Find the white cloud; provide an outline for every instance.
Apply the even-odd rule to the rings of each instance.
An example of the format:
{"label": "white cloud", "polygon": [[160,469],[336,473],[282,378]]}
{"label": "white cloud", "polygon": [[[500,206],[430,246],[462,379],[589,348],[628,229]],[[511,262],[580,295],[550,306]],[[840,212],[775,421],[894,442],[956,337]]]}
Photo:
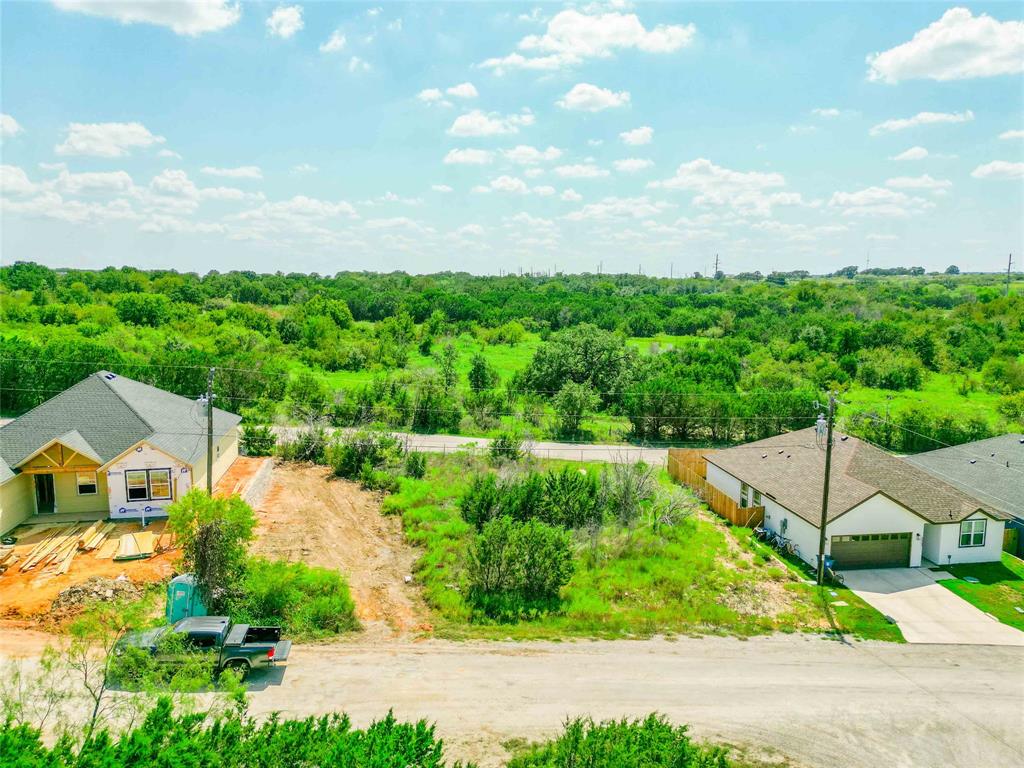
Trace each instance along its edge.
{"label": "white cloud", "polygon": [[591,219],[643,218],[656,215],[672,207],[669,203],[662,201],[652,201],[647,195],[633,198],[607,197],[599,202],[589,204],[577,211],[567,214],[564,218],[570,221],[579,221]]}
{"label": "white cloud", "polygon": [[22,127],[15,118],[7,114],[0,113],[0,138],[10,138],[24,131]]}
{"label": "white cloud", "polygon": [[243,179],[263,179],[262,170],[256,166],[243,166],[232,168],[225,168],[219,167],[205,166],[200,170],[203,174],[220,177]]}
{"label": "white cloud", "polygon": [[454,234],[461,236],[474,236],[476,237],[483,236],[485,232],[484,228],[480,225],[476,224],[467,224],[455,230]]}
{"label": "white cloud", "polygon": [[590,58],[608,58],[618,51],[633,49],[651,53],[667,53],[676,51],[692,43],[696,35],[695,25],[659,25],[651,29],[646,28],[635,14],[623,14],[618,12],[586,13],[571,9],[562,11],[549,20],[545,34],[525,36],[518,44],[518,49],[528,52],[527,56],[517,53],[484,61],[480,66],[493,69],[500,74],[507,69],[531,69],[550,70],[577,65]]}
{"label": "white cloud", "polygon": [[38,164],[40,169],[47,171],[59,171],[67,169],[67,164],[63,162],[50,163],[46,162],[41,162]]}
{"label": "white cloud", "polygon": [[292,166],[291,170],[292,174],[299,175],[304,175],[314,173],[318,171],[317,166],[307,163],[302,163]]}
{"label": "white cloud", "polygon": [[940,179],[936,179],[927,174],[916,177],[897,177],[888,179],[884,184],[888,187],[898,189],[914,189],[938,191],[943,190],[947,190],[953,186],[952,181]]}
{"label": "white cloud", "polygon": [[920,112],[911,118],[891,119],[883,122],[872,127],[868,133],[873,136],[899,131],[922,125],[945,123],[960,123],[973,121],[974,115],[970,109],[960,113],[950,113]]}
{"label": "white cloud", "polygon": [[552,186],[548,185],[534,186],[531,191],[535,194],[539,196],[550,196],[556,194],[556,189]]}
{"label": "white cloud", "polygon": [[1014,162],[997,160],[986,164],[980,165],[972,171],[971,176],[979,179],[1012,180],[1024,178],[1024,162]]}
{"label": "white cloud", "polygon": [[587,83],[578,83],[564,97],[555,103],[562,108],[572,110],[579,110],[595,112],[610,108],[615,108],[627,105],[630,101],[630,95],[629,91],[615,92]]}
{"label": "white cloud", "polygon": [[446,93],[451,96],[464,99],[475,98],[478,96],[478,92],[471,82],[466,82],[446,88]]}
{"label": "white cloud", "polygon": [[371,69],[371,65],[360,57],[356,56],[352,56],[348,63],[347,68],[350,73],[361,72],[366,72]]}
{"label": "white cloud", "polygon": [[867,240],[883,242],[899,240],[899,236],[891,234],[877,234],[873,233],[866,236]]}
{"label": "white cloud", "polygon": [[579,202],[584,198],[572,188],[567,188],[561,193],[560,198],[561,200],[569,202]]}
{"label": "white cloud", "polygon": [[795,125],[790,125],[788,129],[791,134],[800,135],[806,135],[817,132],[818,128],[812,125],[794,124]]}
{"label": "white cloud", "polygon": [[179,0],[175,2],[155,2],[145,0],[53,0],[55,6],[61,10],[77,12],[100,17],[112,18],[124,24],[145,23],[169,28],[179,35],[194,36],[223,29],[236,23],[241,16],[241,3],[227,0]]}
{"label": "white cloud", "polygon": [[737,171],[718,166],[704,157],[680,165],[673,177],[661,181],[649,182],[648,187],[695,192],[694,204],[698,206],[728,206],[743,214],[768,216],[775,205],[807,205],[799,194],[782,191],[786,183],[783,175],[779,173],[749,172]]}
{"label": "white cloud", "polygon": [[999,135],[999,139],[1003,140],[1024,139],[1024,130],[1019,129],[1015,129],[1006,131]]}
{"label": "white cloud", "polygon": [[524,194],[529,191],[525,182],[521,179],[506,175],[502,175],[490,181],[489,186],[493,190],[520,194]]}
{"label": "white cloud", "polygon": [[356,218],[357,214],[353,206],[345,201],[333,202],[325,201],[300,195],[287,200],[274,202],[268,202],[256,208],[237,214],[236,218],[240,220],[301,220],[328,219],[340,217]]}
{"label": "white cloud", "polygon": [[557,160],[562,154],[562,150],[549,145],[544,151],[528,145],[519,145],[511,149],[501,150],[502,154],[507,160],[520,165],[535,165],[544,161],[548,161]]}
{"label": "white cloud", "polygon": [[653,138],[654,129],[649,126],[643,126],[618,134],[625,145],[636,146],[650,144]]}
{"label": "white cloud", "polygon": [[922,198],[910,197],[904,193],[881,187],[872,187],[854,192],[835,192],[829,202],[829,207],[839,209],[844,217],[869,216],[904,218],[934,206],[934,204]]}
{"label": "white cloud", "polygon": [[75,195],[93,193],[105,193],[120,194],[130,192],[134,186],[131,176],[126,171],[72,173],[62,170],[57,179],[57,184],[62,192]]}
{"label": "white cloud", "polygon": [[437,185],[432,185],[431,189],[436,192],[443,193],[449,193],[453,192],[453,188],[447,185],[443,184],[435,184]]}
{"label": "white cloud", "polygon": [[902,161],[919,160],[928,157],[929,153],[926,148],[919,146],[914,146],[891,158],[892,159],[898,161]]}
{"label": "white cloud", "polygon": [[182,156],[178,153],[169,149],[164,148],[158,151],[157,155],[158,157],[181,160]]}
{"label": "white cloud", "polygon": [[611,175],[608,170],[600,168],[592,163],[583,163],[558,166],[553,170],[560,178],[578,178],[580,179],[605,177]]}
{"label": "white cloud", "polygon": [[339,29],[336,29],[326,41],[319,46],[320,53],[335,53],[341,51],[345,48],[347,41],[345,34]]}
{"label": "white cloud", "polygon": [[839,117],[842,113],[840,109],[832,107],[828,108],[815,108],[811,110],[811,113],[822,118],[830,119]]}
{"label": "white cloud", "polygon": [[302,6],[297,5],[291,6],[278,6],[266,20],[266,26],[269,34],[285,39],[291,38],[304,27]]}
{"label": "white cloud", "polygon": [[425,103],[429,104],[443,102],[444,98],[440,89],[434,88],[428,88],[420,91],[417,95],[417,99]]}
{"label": "white cloud", "polygon": [[946,81],[1020,73],[1024,70],[1024,21],[1001,22],[984,13],[976,17],[967,8],[953,8],[946,11],[940,19],[914,35],[910,41],[882,53],[871,54],[867,57],[869,80],[890,83],[915,79]]}
{"label": "white cloud", "polygon": [[450,136],[477,137],[511,134],[518,133],[521,126],[528,126],[533,124],[535,120],[534,115],[530,112],[525,110],[519,114],[503,116],[497,113],[486,113],[480,110],[474,110],[456,118],[452,125],[447,131]]}
{"label": "white cloud", "polygon": [[153,135],[142,123],[96,123],[92,124],[72,123],[67,127],[67,135],[63,143],[56,146],[54,151],[59,155],[83,155],[112,158],[127,155],[132,148],[144,148],[165,142],[165,137]]}
{"label": "white cloud", "polygon": [[467,148],[468,149],[452,149],[446,155],[443,161],[446,164],[458,164],[481,165],[490,164],[493,160],[493,152],[488,150]]}
{"label": "white cloud", "polygon": [[630,158],[613,161],[613,165],[617,171],[627,173],[634,173],[653,166],[653,162],[648,159]]}
{"label": "white cloud", "polygon": [[0,166],[0,191],[5,195],[24,195],[34,193],[37,189],[37,185],[31,182],[24,170],[19,167],[5,164]]}

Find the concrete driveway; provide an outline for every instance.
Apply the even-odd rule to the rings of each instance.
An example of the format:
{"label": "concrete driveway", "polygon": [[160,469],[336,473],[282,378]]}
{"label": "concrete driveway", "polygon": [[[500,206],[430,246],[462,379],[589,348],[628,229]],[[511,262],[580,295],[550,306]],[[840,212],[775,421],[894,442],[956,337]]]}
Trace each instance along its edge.
{"label": "concrete driveway", "polygon": [[933,572],[925,568],[889,568],[847,571],[843,573],[846,585],[876,609],[895,620],[908,643],[1024,646],[1024,633],[1000,622],[959,597],[936,582],[950,575],[943,572]]}

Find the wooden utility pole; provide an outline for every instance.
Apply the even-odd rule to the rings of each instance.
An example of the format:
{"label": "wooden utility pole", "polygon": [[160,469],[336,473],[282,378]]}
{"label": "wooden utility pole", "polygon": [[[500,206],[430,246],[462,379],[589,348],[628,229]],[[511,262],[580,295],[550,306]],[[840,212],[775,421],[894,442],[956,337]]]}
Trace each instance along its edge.
{"label": "wooden utility pole", "polygon": [[817,571],[817,582],[819,586],[824,584],[825,570],[825,555],[829,490],[835,408],[836,402],[834,392],[830,392],[829,397],[826,427],[825,461],[822,503],[819,536]]}
{"label": "wooden utility pole", "polygon": [[1009,255],[1007,268],[1006,281],[1004,293],[1004,296],[1009,296],[1010,280],[1012,261],[1012,251]]}
{"label": "wooden utility pole", "polygon": [[719,256],[716,252],[714,273],[712,277],[716,280],[719,270]]}
{"label": "wooden utility pole", "polygon": [[207,415],[207,473],[206,481],[208,494],[212,497],[213,483],[213,427],[214,423],[213,416],[213,386],[215,371],[215,367],[209,368],[206,397]]}

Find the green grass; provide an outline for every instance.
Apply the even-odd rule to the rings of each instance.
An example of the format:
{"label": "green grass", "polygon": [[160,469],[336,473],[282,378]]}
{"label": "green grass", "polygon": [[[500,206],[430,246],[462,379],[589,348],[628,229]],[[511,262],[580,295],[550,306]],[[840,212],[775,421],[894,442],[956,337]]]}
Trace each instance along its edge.
{"label": "green grass", "polygon": [[873,410],[884,415],[887,409],[894,414],[915,405],[924,405],[936,411],[944,411],[962,416],[982,416],[993,425],[998,419],[997,407],[1001,396],[979,388],[962,396],[958,390],[963,377],[950,374],[928,373],[920,390],[907,390],[893,391],[853,385],[842,397],[847,412]]}
{"label": "green grass", "polygon": [[[937,582],[981,610],[990,614],[1003,623],[1024,631],[1024,615],[1014,608],[1024,609],[1024,561],[1004,552],[1000,562],[954,565],[942,568],[957,578],[941,580]],[[977,578],[979,583],[963,581],[966,576]]]}
{"label": "green grass", "polygon": [[[464,455],[430,456],[427,475],[421,480],[402,478],[399,492],[385,499],[383,512],[401,515],[407,540],[423,550],[414,572],[433,611],[436,634],[450,638],[529,639],[648,637],[657,634],[721,634],[749,636],[777,631],[840,631],[866,638],[900,640],[899,631],[846,589],[827,601],[845,600],[850,606],[831,609],[830,619],[818,590],[751,541],[749,529],[731,529],[702,513],[692,515],[676,525],[655,527],[644,522],[631,531],[608,525],[594,540],[578,539],[575,574],[564,589],[561,610],[514,624],[480,622],[463,596],[466,590],[462,568],[475,532],[461,517],[457,504],[471,474],[487,467],[482,456]],[[602,464],[572,463],[574,467],[599,473]],[[536,462],[539,469],[560,466],[566,462]]]}

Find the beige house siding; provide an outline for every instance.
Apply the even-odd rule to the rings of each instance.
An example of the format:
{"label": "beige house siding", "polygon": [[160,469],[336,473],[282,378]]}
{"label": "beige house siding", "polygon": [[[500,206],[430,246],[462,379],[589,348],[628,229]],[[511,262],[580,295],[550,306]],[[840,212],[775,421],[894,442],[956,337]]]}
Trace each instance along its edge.
{"label": "beige house siding", "polygon": [[[224,474],[238,456],[238,443],[239,431],[237,426],[224,435],[214,446],[213,479],[214,486]],[[206,489],[206,463],[205,458],[193,467],[193,487]]]}
{"label": "beige house siding", "polygon": [[15,527],[33,514],[35,510],[33,497],[34,487],[31,476],[25,475],[18,475],[0,487],[0,532],[5,533]]}
{"label": "beige house siding", "polygon": [[77,473],[60,473],[54,475],[54,486],[56,502],[56,512],[63,514],[68,513],[83,513],[108,512],[108,496],[106,474],[101,472],[97,473],[98,482],[97,493],[93,495],[79,495],[77,488]]}

